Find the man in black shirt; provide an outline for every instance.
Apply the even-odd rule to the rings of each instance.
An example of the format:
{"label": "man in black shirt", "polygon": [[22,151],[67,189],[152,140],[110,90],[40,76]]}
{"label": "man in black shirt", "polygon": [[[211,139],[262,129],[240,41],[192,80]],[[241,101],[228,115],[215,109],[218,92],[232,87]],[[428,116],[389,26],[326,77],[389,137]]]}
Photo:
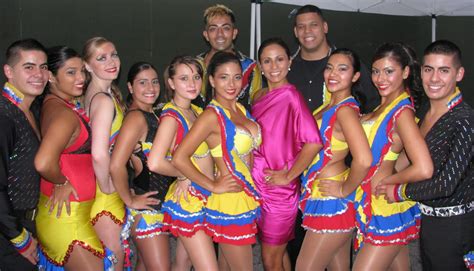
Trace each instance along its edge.
{"label": "man in black shirt", "polygon": [[[429,99],[430,107],[421,122],[420,129],[426,140],[434,165],[434,173],[431,179],[413,183],[394,185],[381,185],[377,187],[377,194],[384,194],[388,201],[397,201],[410,200],[419,202],[422,213],[420,239],[423,270],[467,270],[462,257],[470,252],[465,263],[470,262],[471,268],[474,268],[474,147],[474,111],[467,103],[463,102],[461,92],[456,86],[457,82],[461,81],[464,75],[464,70],[462,66],[460,49],[452,42],[444,40],[439,40],[431,44],[425,49],[421,75],[425,92]],[[397,164],[408,164],[408,161],[400,160]]]}
{"label": "man in black shirt", "polygon": [[[321,9],[313,5],[306,5],[299,8],[295,16],[294,34],[298,41],[300,46],[298,50],[292,58],[291,69],[288,74],[288,81],[296,86],[304,97],[310,110],[313,111],[323,104],[323,97],[324,79],[323,74],[331,52],[337,48],[330,45],[326,36],[328,32],[328,23],[324,18]],[[366,66],[362,64],[360,69],[361,75],[357,84],[353,86],[358,100],[361,104],[361,113],[371,112],[380,102],[380,98],[377,91],[372,82],[370,74]],[[288,243],[288,251],[292,265],[294,266],[304,238],[304,231],[301,226],[301,213],[299,212],[296,223],[295,232],[295,239]]]}
{"label": "man in black shirt", "polygon": [[[292,59],[291,71],[288,74],[288,79],[290,83],[294,84],[299,91],[303,94],[311,111],[313,111],[322,104],[324,82],[323,73],[330,55],[335,48],[329,44],[326,35],[328,32],[328,22],[324,19],[322,11],[318,7],[311,5],[306,5],[298,9],[295,17],[294,34],[298,40],[300,47]],[[361,76],[356,90],[357,96],[361,105],[361,112],[366,113],[372,111],[380,102],[380,98],[376,89],[372,83],[369,71],[363,64],[361,67]]]}
{"label": "man in black shirt", "polygon": [[0,270],[36,270],[35,265],[38,261],[37,250],[37,241],[33,236],[35,232],[34,221],[35,210],[39,197],[39,188],[40,178],[34,167],[34,158],[39,145],[39,132],[36,120],[30,109],[32,103],[36,97],[42,93],[48,80],[47,57],[44,47],[37,41],[32,39],[27,39],[14,42],[7,50],[4,72],[8,82],[4,85],[0,102],[0,164]]}

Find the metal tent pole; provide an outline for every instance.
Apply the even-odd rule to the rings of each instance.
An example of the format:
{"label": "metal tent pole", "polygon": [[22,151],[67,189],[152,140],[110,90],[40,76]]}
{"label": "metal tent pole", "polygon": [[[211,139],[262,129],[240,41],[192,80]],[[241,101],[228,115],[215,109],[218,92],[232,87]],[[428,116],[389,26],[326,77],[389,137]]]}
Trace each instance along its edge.
{"label": "metal tent pole", "polygon": [[250,40],[250,51],[249,49],[250,58],[254,59],[255,53],[255,13],[256,5],[255,0],[252,0],[251,3],[251,20],[250,33],[251,31]]}

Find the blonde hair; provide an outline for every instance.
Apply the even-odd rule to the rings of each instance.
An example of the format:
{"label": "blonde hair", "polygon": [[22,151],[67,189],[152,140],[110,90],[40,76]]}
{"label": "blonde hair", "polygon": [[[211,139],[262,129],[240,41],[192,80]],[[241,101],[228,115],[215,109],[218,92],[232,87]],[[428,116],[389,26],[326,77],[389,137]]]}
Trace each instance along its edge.
{"label": "blonde hair", "polygon": [[217,16],[229,16],[231,20],[232,24],[235,24],[235,18],[234,14],[232,10],[226,6],[221,4],[217,4],[207,8],[204,12],[203,18],[204,20],[204,24],[207,26],[210,19]]}
{"label": "blonde hair", "polygon": [[[84,61],[88,63],[91,59],[96,49],[104,44],[109,43],[114,44],[107,39],[103,37],[93,37],[86,41],[83,48],[82,55]],[[126,107],[122,97],[121,92],[115,80],[111,83],[111,90],[114,97],[119,103],[122,108],[123,109],[127,108]],[[88,90],[87,89],[92,79],[91,73],[86,70],[86,78],[84,86],[84,90]]]}

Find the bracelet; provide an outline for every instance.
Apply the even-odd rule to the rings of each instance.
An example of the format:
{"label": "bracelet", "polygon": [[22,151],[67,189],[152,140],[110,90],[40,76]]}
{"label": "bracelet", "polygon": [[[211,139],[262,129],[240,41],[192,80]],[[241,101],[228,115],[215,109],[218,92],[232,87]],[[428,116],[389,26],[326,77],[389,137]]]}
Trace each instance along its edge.
{"label": "bracelet", "polygon": [[13,245],[19,253],[21,253],[27,250],[30,246],[32,242],[32,238],[30,233],[24,228],[23,227],[22,233],[21,231],[20,235],[15,238],[10,240]]}
{"label": "bracelet", "polygon": [[66,176],[66,181],[64,183],[60,183],[54,184],[56,188],[66,186],[68,183],[69,185],[69,180]]}
{"label": "bracelet", "polygon": [[185,176],[179,176],[175,179],[177,179],[177,181],[183,181],[187,179]]}
{"label": "bracelet", "polygon": [[400,198],[401,196],[402,201],[409,200],[411,200],[407,197],[406,192],[407,184],[401,184],[399,188],[399,191],[398,191]]}
{"label": "bracelet", "polygon": [[406,186],[401,184],[397,184],[394,186],[393,195],[394,193],[394,198],[396,202],[401,202],[405,200],[407,198],[404,195],[404,190]]}

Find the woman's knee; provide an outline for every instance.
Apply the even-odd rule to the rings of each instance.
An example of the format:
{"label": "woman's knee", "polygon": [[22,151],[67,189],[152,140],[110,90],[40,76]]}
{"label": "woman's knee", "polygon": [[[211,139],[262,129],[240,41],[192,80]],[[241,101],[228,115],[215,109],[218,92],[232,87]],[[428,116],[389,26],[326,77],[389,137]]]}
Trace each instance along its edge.
{"label": "woman's knee", "polygon": [[262,256],[263,264],[265,268],[265,270],[279,270],[282,268],[283,264],[283,255],[280,255],[274,251],[268,251],[262,250]]}
{"label": "woman's knee", "polygon": [[250,245],[243,246],[239,246],[224,244],[220,244],[222,251],[227,262],[231,270],[253,270],[253,264],[252,249]]}

